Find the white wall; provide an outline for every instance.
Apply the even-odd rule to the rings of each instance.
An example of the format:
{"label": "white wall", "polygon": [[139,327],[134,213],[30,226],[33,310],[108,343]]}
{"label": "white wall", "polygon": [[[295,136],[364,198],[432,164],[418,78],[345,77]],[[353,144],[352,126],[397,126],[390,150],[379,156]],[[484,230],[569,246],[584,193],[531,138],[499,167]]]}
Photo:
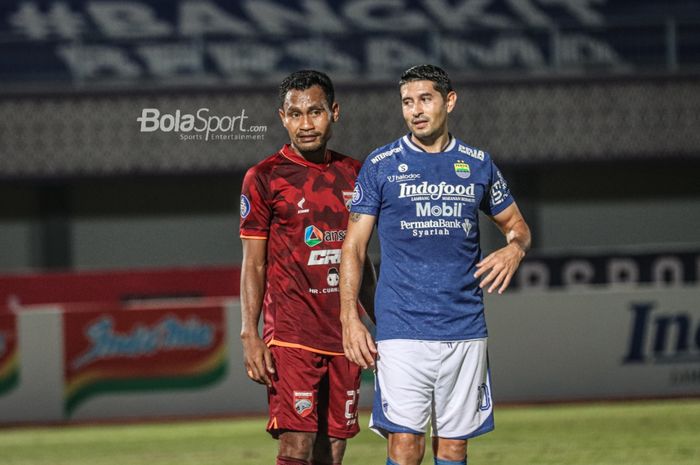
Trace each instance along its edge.
{"label": "white wall", "polygon": [[544,251],[593,247],[611,250],[633,246],[641,247],[645,245],[661,247],[674,243],[700,245],[700,198],[688,198],[679,199],[649,198],[598,201],[584,201],[568,202],[542,201],[537,204],[536,226],[539,236],[538,240]]}

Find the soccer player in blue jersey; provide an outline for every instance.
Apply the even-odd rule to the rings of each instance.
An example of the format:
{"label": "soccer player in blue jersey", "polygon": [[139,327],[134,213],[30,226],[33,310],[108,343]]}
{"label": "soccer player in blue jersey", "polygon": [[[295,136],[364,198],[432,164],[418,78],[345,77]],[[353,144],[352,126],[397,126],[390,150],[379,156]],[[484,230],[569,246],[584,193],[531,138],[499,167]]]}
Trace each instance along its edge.
{"label": "soccer player in blue jersey", "polygon": [[[468,439],[493,430],[493,407],[487,358],[487,332],[484,314],[483,291],[503,293],[531,244],[530,231],[513,198],[505,180],[488,153],[456,139],[448,130],[448,117],[458,98],[445,71],[433,65],[419,65],[404,71],[399,84],[404,118],[411,132],[368,155],[355,185],[348,231],[342,248],[340,288],[344,354],[363,368],[376,367],[376,390],[370,428],[389,439],[387,465],[418,465],[424,456],[426,423],[432,419],[432,445],[436,465],[466,465]],[[376,343],[359,319],[357,304],[365,252],[376,222],[381,248],[381,270],[375,298]],[[489,216],[503,233],[508,244],[483,258],[479,243],[478,210]]]}

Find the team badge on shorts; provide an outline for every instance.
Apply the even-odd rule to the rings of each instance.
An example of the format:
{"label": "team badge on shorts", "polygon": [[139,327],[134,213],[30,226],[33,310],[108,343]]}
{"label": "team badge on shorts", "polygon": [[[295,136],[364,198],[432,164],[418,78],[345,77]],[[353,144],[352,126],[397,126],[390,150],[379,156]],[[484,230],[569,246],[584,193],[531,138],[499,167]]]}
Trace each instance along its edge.
{"label": "team badge on shorts", "polygon": [[294,407],[296,411],[301,417],[305,417],[309,415],[312,411],[313,407],[313,392],[307,391],[294,391]]}
{"label": "team badge on shorts", "polygon": [[345,205],[348,211],[349,211],[351,206],[354,194],[354,191],[342,191],[343,199]]}
{"label": "team badge on shorts", "polygon": [[463,179],[466,179],[470,177],[470,169],[469,165],[462,160],[458,160],[454,165],[454,169],[457,176]]}

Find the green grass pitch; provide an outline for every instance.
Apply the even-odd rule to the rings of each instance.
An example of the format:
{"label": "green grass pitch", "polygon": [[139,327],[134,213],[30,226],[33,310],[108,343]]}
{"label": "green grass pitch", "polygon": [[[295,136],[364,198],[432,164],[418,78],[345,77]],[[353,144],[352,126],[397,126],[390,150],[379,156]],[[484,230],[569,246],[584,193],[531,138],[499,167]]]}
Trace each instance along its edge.
{"label": "green grass pitch", "polygon": [[[627,465],[700,465],[700,400],[658,401],[515,407],[502,407],[496,409],[496,431],[470,442],[469,465]],[[265,418],[251,418],[109,425],[88,425],[64,427],[24,427],[0,429],[0,465],[273,465],[276,454],[276,443],[264,432]],[[364,428],[362,433],[350,442],[344,465],[383,465],[385,461],[385,441]],[[433,464],[428,450],[423,464]],[[361,422],[365,425],[369,414],[363,411]]]}

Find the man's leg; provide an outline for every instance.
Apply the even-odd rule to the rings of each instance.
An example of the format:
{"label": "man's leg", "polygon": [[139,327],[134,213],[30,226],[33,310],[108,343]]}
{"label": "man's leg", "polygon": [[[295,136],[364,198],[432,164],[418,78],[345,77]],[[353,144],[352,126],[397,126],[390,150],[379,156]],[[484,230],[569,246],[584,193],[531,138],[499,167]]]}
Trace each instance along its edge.
{"label": "man's leg", "polygon": [[328,369],[327,376],[322,379],[318,389],[318,432],[312,460],[312,465],[340,465],[343,459],[348,439],[354,437],[359,431],[359,426],[357,420],[361,369],[342,355],[328,356]]}
{"label": "man's leg", "polygon": [[327,368],[322,356],[302,349],[272,346],[271,350],[277,371],[273,379],[273,386],[267,390],[270,409],[270,420],[267,428],[269,433],[280,441],[276,465],[310,465],[318,426],[318,384],[325,376]]}
{"label": "man's leg", "polygon": [[431,414],[432,396],[439,364],[440,344],[432,341],[388,340],[378,342],[378,350],[375,391],[370,428],[387,438],[388,465],[416,465],[420,463],[425,451],[425,429]]}
{"label": "man's leg", "polygon": [[425,435],[409,433],[389,433],[388,438],[388,452],[389,460],[398,465],[418,465],[421,463],[425,449]]}
{"label": "man's leg", "polygon": [[319,434],[316,439],[313,452],[312,465],[338,465],[342,463],[347,443],[346,439],[336,438],[332,438],[322,434]]}
{"label": "man's leg", "polygon": [[467,459],[467,447],[468,441],[466,440],[444,439],[446,438],[433,437],[432,442],[433,452],[435,459],[435,465],[466,465]]}
{"label": "man's leg", "polygon": [[442,343],[442,355],[441,371],[434,395],[434,415],[432,429],[435,465],[466,465],[468,439],[488,432],[493,429],[493,403],[488,372],[487,339],[477,339],[477,340]]}
{"label": "man's leg", "polygon": [[285,431],[279,435],[279,450],[276,465],[309,465],[313,452],[316,433]]}

